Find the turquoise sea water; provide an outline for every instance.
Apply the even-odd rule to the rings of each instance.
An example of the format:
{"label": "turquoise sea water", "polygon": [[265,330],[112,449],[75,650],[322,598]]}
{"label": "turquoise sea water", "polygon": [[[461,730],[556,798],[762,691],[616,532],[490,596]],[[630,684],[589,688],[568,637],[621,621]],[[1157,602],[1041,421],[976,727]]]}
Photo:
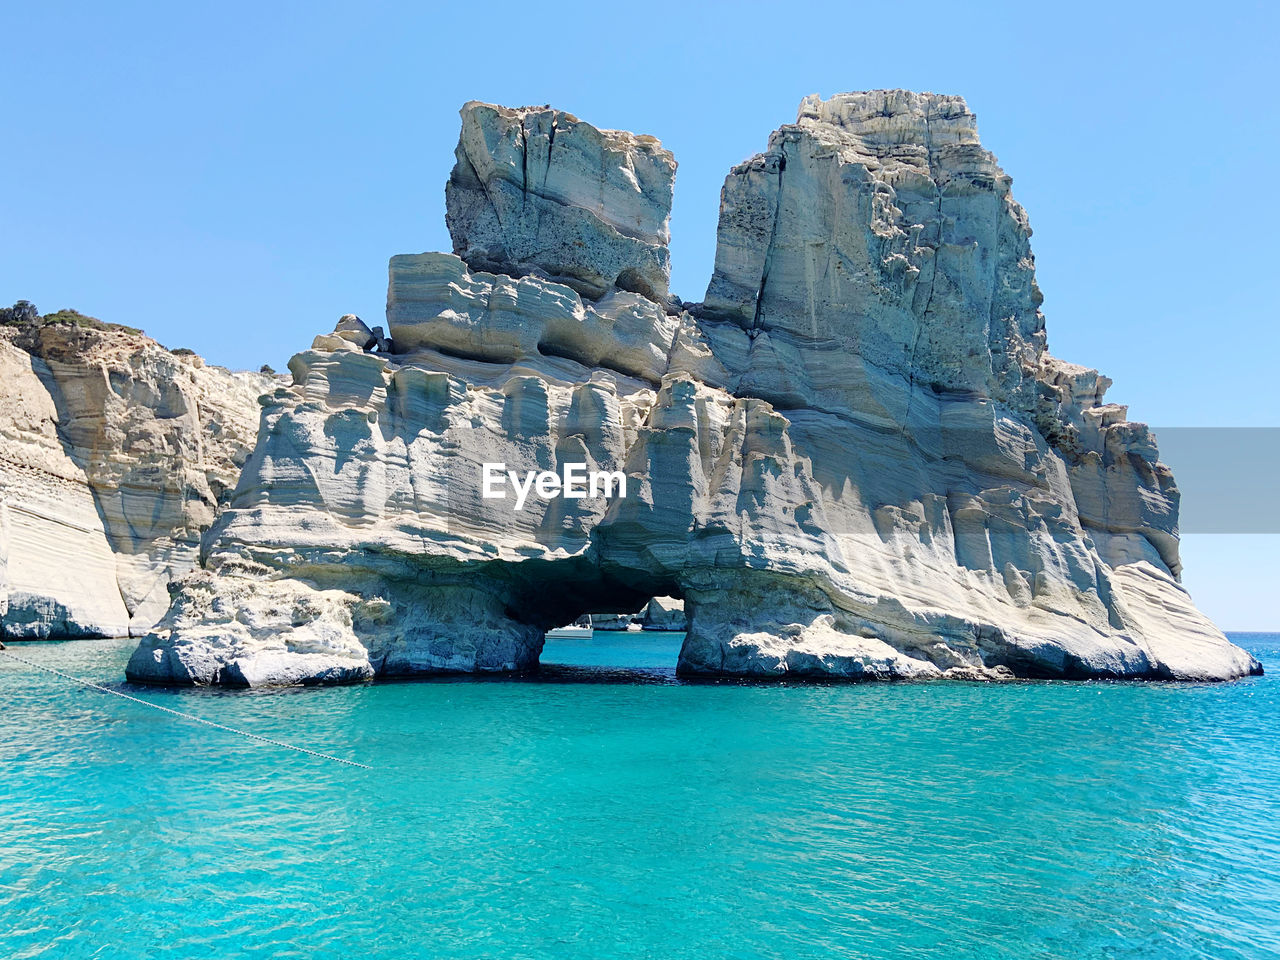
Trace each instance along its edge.
{"label": "turquoise sea water", "polygon": [[1280,958],[1280,635],[1237,635],[1271,675],[1227,685],[1067,683],[821,686],[676,683],[673,670],[680,635],[598,634],[595,641],[549,643],[545,659],[561,662],[535,681],[444,681],[266,692],[154,691],[122,684],[128,641],[12,645],[20,655],[193,714],[370,764],[370,772],[247,740],[76,686],[0,657],[0,957],[101,958],[341,957],[646,958]]}

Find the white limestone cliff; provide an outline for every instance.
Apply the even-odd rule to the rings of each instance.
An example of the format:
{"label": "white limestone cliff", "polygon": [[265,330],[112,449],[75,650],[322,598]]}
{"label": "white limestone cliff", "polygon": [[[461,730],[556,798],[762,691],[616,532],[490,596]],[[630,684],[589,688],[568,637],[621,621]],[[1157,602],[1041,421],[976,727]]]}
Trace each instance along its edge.
{"label": "white limestone cliff", "polygon": [[258,414],[257,397],[275,378],[205,366],[198,357],[173,354],[144,336],[117,327],[100,330],[53,324],[35,328],[0,327],[0,570],[1,633],[16,638],[144,635],[169,607],[168,583],[196,566],[201,532],[208,528],[254,444]]}
{"label": "white limestone cliff", "polygon": [[[590,612],[636,609],[650,596],[681,598],[689,627],[678,668],[686,676],[995,679],[1022,676],[1230,679],[1260,668],[1199,612],[1177,581],[1177,490],[1148,430],[1105,401],[1106,378],[1048,355],[1026,216],[961,99],[893,90],[805,99],[796,122],[775,132],[766,152],[732,169],[723,189],[716,264],[704,303],[683,309],[666,293],[666,226],[674,162],[654,139],[597,130],[560,112],[468,104],[447,204],[455,251],[391,259],[387,339],[342,323],[290,362],[293,383],[265,397],[259,439],[230,504],[205,537],[205,569],[181,582],[171,611],[130,660],[129,677],[159,683],[289,684],[451,671],[512,671],[535,667],[545,630]],[[523,510],[481,495],[481,466],[489,461],[522,472],[578,463],[627,474],[627,496],[613,499],[530,499]]]}
{"label": "white limestone cliff", "polygon": [[665,303],[669,279],[668,225],[676,162],[655,138],[596,128],[551,107],[511,109],[472,101],[464,106],[457,161],[446,188],[447,220],[456,253],[472,268],[520,276],[535,273],[571,286],[582,295],[597,298],[616,286]]}

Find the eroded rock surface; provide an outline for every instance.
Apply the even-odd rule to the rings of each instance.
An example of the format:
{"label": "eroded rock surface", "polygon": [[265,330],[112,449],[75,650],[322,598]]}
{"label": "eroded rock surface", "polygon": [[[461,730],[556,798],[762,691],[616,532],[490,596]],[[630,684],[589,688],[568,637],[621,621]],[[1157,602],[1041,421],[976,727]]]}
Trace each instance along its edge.
{"label": "eroded rock surface", "polygon": [[0,328],[0,604],[0,628],[5,636],[20,638],[143,635],[152,628],[169,607],[168,583],[197,565],[200,538],[236,482],[255,441],[259,411],[257,397],[275,378],[205,366],[197,356],[172,354],[145,336],[119,329],[98,330],[52,325],[36,328]]}
{"label": "eroded rock surface", "polygon": [[667,299],[669,278],[668,226],[676,162],[654,137],[598,129],[565,112],[545,107],[506,108],[472,101],[462,108],[462,130],[456,154],[457,161],[446,188],[447,220],[455,251],[471,268],[520,276],[534,272],[566,284],[585,296],[598,297],[616,286],[664,303]]}
{"label": "eroded rock surface", "polygon": [[[370,353],[340,329],[293,358],[293,384],[266,397],[261,434],[230,506],[206,536],[206,569],[184,583],[165,622],[135,653],[129,676],[159,682],[288,683],[447,671],[511,671],[535,666],[545,630],[588,612],[636,609],[651,596],[682,598],[689,628],[678,666],[683,675],[997,679],[1025,676],[1228,679],[1259,669],[1197,610],[1177,581],[1177,490],[1148,430],[1105,401],[1106,378],[1048,355],[1026,216],[960,98],[883,90],[803,101],[797,121],[775,132],[766,152],[732,169],[724,187],[715,270],[704,303],[676,313],[665,299],[665,229],[674,164],[655,142],[599,131],[560,113],[468,105],[448,205],[456,252],[393,257],[388,300],[389,349]],[[627,496],[613,499],[484,499],[484,462],[529,472],[575,463],[627,474]],[[225,640],[219,623],[248,625]]]}
{"label": "eroded rock surface", "polygon": [[658,631],[682,631],[686,629],[686,622],[683,601],[669,597],[654,597],[642,610],[641,619],[642,629]]}

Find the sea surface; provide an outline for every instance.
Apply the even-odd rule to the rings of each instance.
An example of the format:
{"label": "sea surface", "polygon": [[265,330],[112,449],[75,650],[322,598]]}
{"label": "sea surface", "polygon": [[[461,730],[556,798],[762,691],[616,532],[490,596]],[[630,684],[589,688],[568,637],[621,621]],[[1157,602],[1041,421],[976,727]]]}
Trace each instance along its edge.
{"label": "sea surface", "polygon": [[644,633],[549,643],[540,679],[511,681],[453,680],[262,692],[145,689],[122,682],[130,641],[11,644],[19,656],[180,711],[371,766],[364,770],[213,729],[56,678],[0,655],[0,958],[558,958],[948,958],[1213,958],[1280,958],[1280,635],[1235,634],[1271,675],[1229,684],[1076,683],[839,685],[680,683],[673,676],[680,635]]}

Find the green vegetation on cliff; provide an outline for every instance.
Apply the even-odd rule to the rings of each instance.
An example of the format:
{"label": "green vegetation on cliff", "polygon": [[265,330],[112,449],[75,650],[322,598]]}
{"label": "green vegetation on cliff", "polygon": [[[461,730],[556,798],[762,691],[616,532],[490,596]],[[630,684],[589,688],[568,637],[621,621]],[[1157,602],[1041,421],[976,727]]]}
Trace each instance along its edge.
{"label": "green vegetation on cliff", "polygon": [[12,307],[0,308],[0,325],[29,328],[57,325],[97,330],[118,330],[133,334],[141,334],[141,329],[121,324],[110,323],[69,308],[52,313],[41,315],[35,305],[25,300],[19,300]]}

